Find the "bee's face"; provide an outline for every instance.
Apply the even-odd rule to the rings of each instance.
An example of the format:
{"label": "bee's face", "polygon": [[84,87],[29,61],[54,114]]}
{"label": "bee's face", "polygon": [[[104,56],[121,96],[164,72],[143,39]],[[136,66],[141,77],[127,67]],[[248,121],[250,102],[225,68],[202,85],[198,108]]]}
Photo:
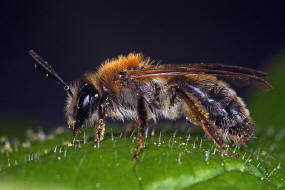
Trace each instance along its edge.
{"label": "bee's face", "polygon": [[74,135],[77,135],[78,131],[82,128],[83,128],[85,124],[92,116],[96,111],[98,107],[99,100],[100,98],[98,90],[95,88],[90,84],[86,82],[82,82],[84,83],[74,85],[74,87],[73,91],[78,92],[73,96],[69,96],[67,100],[66,111],[67,121],[69,126],[71,126]]}

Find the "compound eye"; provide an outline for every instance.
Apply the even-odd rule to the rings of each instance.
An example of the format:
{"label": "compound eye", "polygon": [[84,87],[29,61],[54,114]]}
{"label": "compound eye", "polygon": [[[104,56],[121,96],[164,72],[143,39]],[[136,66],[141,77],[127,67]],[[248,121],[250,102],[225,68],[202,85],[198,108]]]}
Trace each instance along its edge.
{"label": "compound eye", "polygon": [[84,107],[88,106],[90,102],[90,95],[89,94],[84,97],[86,98],[84,98],[81,106]]}
{"label": "compound eye", "polygon": [[87,95],[83,97],[79,103],[78,108],[78,115],[80,119],[86,119],[84,118],[88,117],[90,109],[91,95],[87,94]]}

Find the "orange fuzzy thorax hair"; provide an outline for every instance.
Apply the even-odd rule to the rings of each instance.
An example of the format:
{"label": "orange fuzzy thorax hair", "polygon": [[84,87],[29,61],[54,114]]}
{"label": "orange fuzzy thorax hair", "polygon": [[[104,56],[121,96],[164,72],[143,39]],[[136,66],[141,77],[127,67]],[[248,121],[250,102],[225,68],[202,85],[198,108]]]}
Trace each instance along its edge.
{"label": "orange fuzzy thorax hair", "polygon": [[[95,80],[92,74],[86,74],[85,77],[93,84],[97,82],[97,81],[102,83],[105,87],[116,92],[119,90],[119,86],[118,81],[119,83],[118,77],[118,73],[126,71],[128,69],[139,67],[143,67],[146,68],[149,64],[150,66],[150,62],[149,58],[145,58],[142,54],[136,53],[130,53],[126,56],[119,56],[116,58],[106,60],[99,68],[97,72],[96,77],[96,82],[94,80]],[[92,80],[92,77],[93,79],[93,82],[89,80]]]}

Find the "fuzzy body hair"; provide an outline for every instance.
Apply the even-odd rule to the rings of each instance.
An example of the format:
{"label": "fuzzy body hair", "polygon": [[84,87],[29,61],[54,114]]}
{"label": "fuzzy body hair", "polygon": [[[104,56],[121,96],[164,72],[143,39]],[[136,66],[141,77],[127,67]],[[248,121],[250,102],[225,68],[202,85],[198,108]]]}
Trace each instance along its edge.
{"label": "fuzzy body hair", "polygon": [[[216,125],[224,139],[232,139],[235,143],[240,144],[242,139],[246,141],[254,136],[254,132],[252,126],[252,121],[249,115],[249,112],[241,98],[237,97],[236,93],[225,83],[212,76],[203,76],[195,77],[191,76],[169,77],[154,77],[141,80],[131,80],[121,76],[122,73],[128,70],[136,70],[151,67],[152,63],[141,55],[132,53],[127,56],[119,56],[118,58],[105,61],[96,72],[86,73],[83,80],[91,84],[99,91],[100,95],[104,93],[108,94],[108,100],[109,104],[106,110],[107,117],[124,121],[127,120],[138,120],[137,105],[138,97],[143,97],[147,106],[147,113],[148,120],[154,120],[155,122],[161,118],[173,120],[183,117],[187,118],[195,124],[195,119],[192,115],[188,113],[185,102],[175,95],[175,92],[171,89],[176,86],[182,87],[198,101],[205,109],[209,114],[209,119]],[[77,97],[68,96],[66,106],[66,115],[69,125],[75,120],[73,114],[77,106]],[[98,118],[98,113],[95,111],[86,123],[88,125],[93,125]],[[71,87],[72,94],[78,95],[79,83],[75,82]]]}

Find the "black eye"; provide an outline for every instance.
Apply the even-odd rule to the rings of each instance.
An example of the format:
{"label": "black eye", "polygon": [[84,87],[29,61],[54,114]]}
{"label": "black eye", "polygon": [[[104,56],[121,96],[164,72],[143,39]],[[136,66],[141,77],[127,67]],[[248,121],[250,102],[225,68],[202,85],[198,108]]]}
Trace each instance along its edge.
{"label": "black eye", "polygon": [[88,95],[90,94],[86,95],[82,102],[82,105],[80,106],[84,107],[88,106],[90,102],[90,95]]}
{"label": "black eye", "polygon": [[93,100],[92,96],[89,94],[82,96],[79,101],[78,107],[78,111],[77,114],[79,119],[83,119],[87,118],[92,110],[91,105],[92,107]]}
{"label": "black eye", "polygon": [[78,93],[78,101],[76,109],[74,113],[74,118],[76,118],[76,122],[78,126],[81,126],[93,113],[96,110],[98,102],[99,102],[99,94],[97,90],[91,85],[90,84],[85,82],[84,84],[83,82]]}

